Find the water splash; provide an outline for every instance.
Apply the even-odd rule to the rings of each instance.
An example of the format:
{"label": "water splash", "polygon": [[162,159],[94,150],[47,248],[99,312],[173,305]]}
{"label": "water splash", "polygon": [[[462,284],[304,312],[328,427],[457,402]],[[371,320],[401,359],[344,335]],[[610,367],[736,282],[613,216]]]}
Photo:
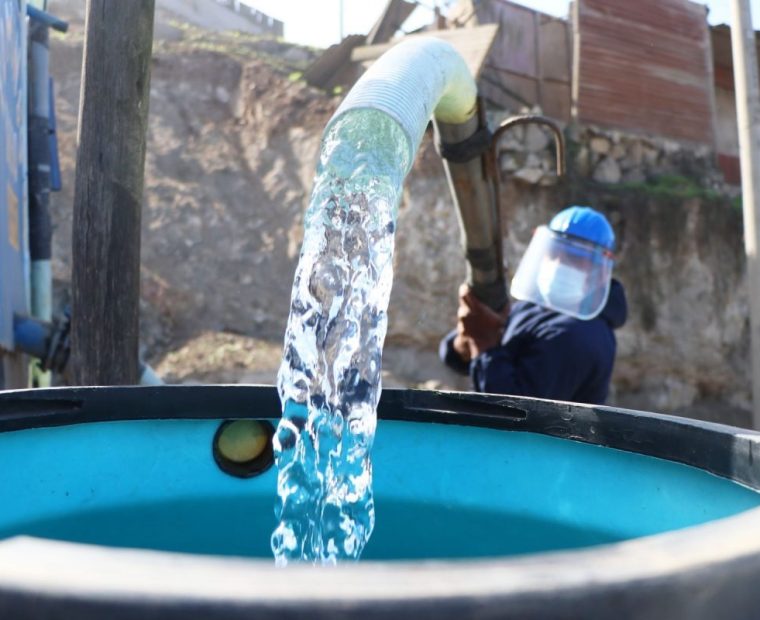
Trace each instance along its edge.
{"label": "water splash", "polygon": [[358,559],[375,526],[370,453],[376,425],[376,408],[381,389],[381,354],[387,326],[387,310],[392,282],[392,265],[396,214],[410,157],[408,139],[395,121],[380,111],[357,109],[340,116],[324,135],[312,198],[305,215],[303,244],[294,282],[278,385],[284,411],[274,441],[278,475],[277,525],[271,541],[276,563],[281,566],[296,560],[332,565],[340,559]]}

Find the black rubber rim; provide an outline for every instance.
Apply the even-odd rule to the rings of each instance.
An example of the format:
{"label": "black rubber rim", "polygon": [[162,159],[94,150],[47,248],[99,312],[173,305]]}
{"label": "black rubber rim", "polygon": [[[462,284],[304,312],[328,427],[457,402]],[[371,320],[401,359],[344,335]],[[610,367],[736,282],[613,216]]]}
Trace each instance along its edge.
{"label": "black rubber rim", "polygon": [[[690,465],[760,490],[760,467],[755,466],[755,456],[760,454],[760,433],[708,422],[633,410],[500,395],[401,389],[387,389],[382,392],[377,417],[384,420],[449,424],[536,433],[648,455]],[[151,386],[57,388],[0,392],[0,432],[114,420],[171,419],[275,419],[280,416],[280,402],[276,387],[259,385]]]}

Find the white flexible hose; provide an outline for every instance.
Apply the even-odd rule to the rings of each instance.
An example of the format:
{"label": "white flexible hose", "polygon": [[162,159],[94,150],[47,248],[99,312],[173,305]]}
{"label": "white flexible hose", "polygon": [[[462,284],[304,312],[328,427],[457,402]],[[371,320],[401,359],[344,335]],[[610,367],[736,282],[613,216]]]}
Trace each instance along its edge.
{"label": "white flexible hose", "polygon": [[429,120],[434,115],[436,119],[446,123],[456,124],[465,122],[476,113],[477,86],[464,60],[452,45],[440,39],[429,37],[406,40],[395,46],[381,56],[355,84],[325,128],[325,135],[336,120],[347,112],[357,109],[375,109],[387,114],[399,123],[407,137],[410,151],[410,167]]}

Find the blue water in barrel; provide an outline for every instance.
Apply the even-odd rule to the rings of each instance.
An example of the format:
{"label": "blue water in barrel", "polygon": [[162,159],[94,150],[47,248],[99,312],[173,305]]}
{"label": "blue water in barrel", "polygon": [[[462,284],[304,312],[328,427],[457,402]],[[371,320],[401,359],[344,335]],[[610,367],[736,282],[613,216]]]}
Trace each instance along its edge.
{"label": "blue water in barrel", "polygon": [[[725,517],[760,505],[760,494],[735,483],[688,466],[636,454],[542,435],[441,424],[380,421],[374,448],[377,527],[361,559],[387,560],[491,557],[584,547],[669,531]],[[220,423],[209,419],[106,422],[0,433],[0,538],[21,534],[86,543],[209,554],[249,556],[272,560],[269,539],[275,519],[276,472],[274,467],[256,478],[242,479],[223,474],[212,458],[212,439]]]}

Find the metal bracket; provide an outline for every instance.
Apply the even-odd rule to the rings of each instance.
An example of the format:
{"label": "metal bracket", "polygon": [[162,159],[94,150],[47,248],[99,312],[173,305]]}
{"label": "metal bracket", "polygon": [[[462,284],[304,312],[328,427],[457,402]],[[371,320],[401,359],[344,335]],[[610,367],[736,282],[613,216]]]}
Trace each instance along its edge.
{"label": "metal bracket", "polygon": [[492,147],[492,135],[487,126],[482,126],[467,139],[457,143],[446,143],[441,140],[436,141],[435,145],[440,157],[454,163],[465,163],[480,156],[489,151]]}

